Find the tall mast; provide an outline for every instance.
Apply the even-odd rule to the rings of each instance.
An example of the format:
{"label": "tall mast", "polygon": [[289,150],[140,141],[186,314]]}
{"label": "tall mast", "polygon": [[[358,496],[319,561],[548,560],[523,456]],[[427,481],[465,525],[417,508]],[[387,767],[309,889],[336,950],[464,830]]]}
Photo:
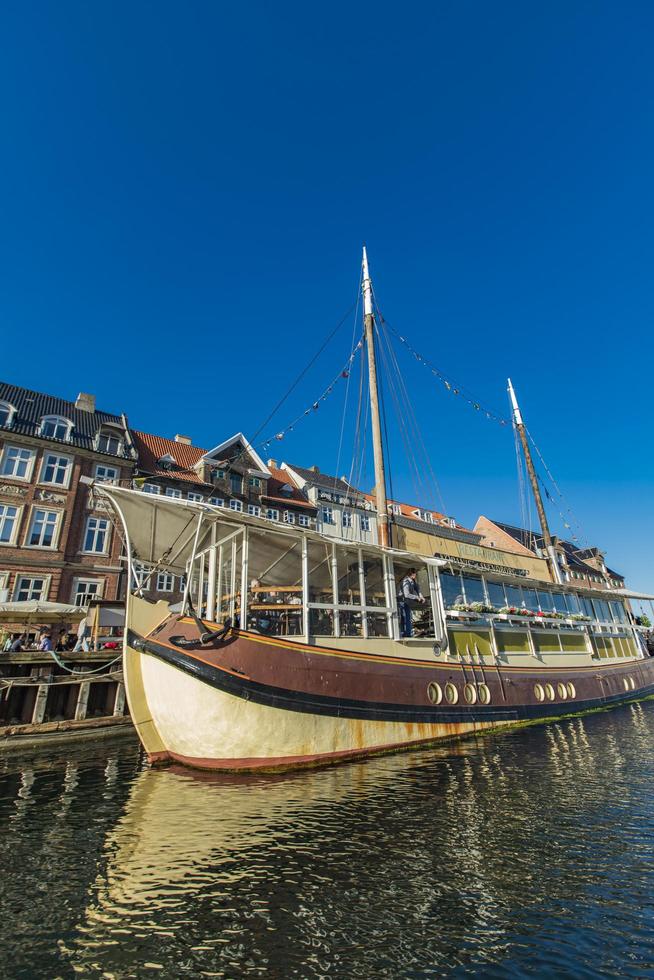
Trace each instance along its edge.
{"label": "tall mast", "polygon": [[511,380],[508,378],[508,391],[511,403],[514,424],[519,436],[538,513],[543,540],[554,579],[557,583],[562,584],[562,577],[555,549],[554,549],[545,511],[523,420]]}
{"label": "tall mast", "polygon": [[381,423],[379,405],[379,395],[377,375],[371,281],[369,275],[367,253],[364,245],[362,265],[362,285],[364,304],[364,329],[368,356],[369,382],[375,476],[375,488],[377,516],[379,532],[379,542],[382,547],[389,547],[389,525]]}

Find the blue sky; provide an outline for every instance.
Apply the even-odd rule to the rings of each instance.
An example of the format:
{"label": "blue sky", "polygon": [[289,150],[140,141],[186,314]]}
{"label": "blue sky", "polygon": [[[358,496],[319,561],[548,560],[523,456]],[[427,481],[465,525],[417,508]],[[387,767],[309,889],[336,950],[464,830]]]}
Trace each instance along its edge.
{"label": "blue sky", "polygon": [[[652,125],[654,7],[646,3],[456,4],[157,3],[5,3],[0,14],[1,158],[0,315],[2,326],[2,375],[6,380],[74,398],[80,389],[94,391],[102,408],[126,412],[134,426],[166,435],[187,431],[199,445],[212,446],[236,429],[252,434],[356,299],[361,242],[368,245],[377,299],[386,319],[431,361],[498,413],[506,413],[506,377],[513,377],[529,426],[589,541],[599,544],[636,587],[654,590],[652,407],[653,132]],[[480,514],[520,521],[513,436],[432,382],[423,365],[397,352],[447,511],[468,525]],[[341,456],[338,452],[345,386],[341,383],[324,404],[275,447],[275,456],[348,473],[352,454],[352,384]],[[318,396],[346,359],[354,331],[351,315],[263,435],[280,430]],[[395,491],[411,498],[415,492],[396,423],[388,418]]]}

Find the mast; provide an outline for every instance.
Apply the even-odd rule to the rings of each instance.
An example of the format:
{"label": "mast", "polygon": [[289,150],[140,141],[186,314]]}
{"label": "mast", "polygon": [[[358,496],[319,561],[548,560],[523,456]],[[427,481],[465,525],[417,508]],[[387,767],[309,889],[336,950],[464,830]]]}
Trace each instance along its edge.
{"label": "mast", "polygon": [[369,379],[369,388],[371,411],[375,477],[375,493],[380,545],[385,548],[389,546],[389,520],[387,502],[381,423],[379,405],[379,395],[377,375],[371,283],[368,268],[367,252],[364,245],[362,264],[362,285],[364,304],[364,328],[368,357]]}
{"label": "mast", "polygon": [[561,585],[563,580],[551,536],[529,445],[523,420],[511,380],[508,378],[508,391],[511,403],[513,418],[520,440],[537,509],[543,539],[554,581]]}

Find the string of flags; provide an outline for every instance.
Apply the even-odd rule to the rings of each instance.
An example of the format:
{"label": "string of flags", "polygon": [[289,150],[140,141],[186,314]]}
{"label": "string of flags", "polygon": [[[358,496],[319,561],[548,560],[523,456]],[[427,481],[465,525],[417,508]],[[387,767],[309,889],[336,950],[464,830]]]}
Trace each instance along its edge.
{"label": "string of flags", "polygon": [[423,364],[443,385],[446,390],[466,402],[476,411],[483,415],[489,420],[503,426],[509,425],[510,421],[485,408],[481,403],[468,395],[462,388],[451,381],[425,357],[415,350],[405,338],[395,330],[380,316],[385,325],[401,342],[419,363]]}
{"label": "string of flags", "polygon": [[[581,525],[551,473],[531,433],[526,429],[529,438],[547,475],[565,510],[565,514],[558,509],[562,505],[553,498],[543,480],[538,473],[537,476],[539,482],[548,501],[555,506],[565,529],[573,532],[573,523],[581,536],[581,542],[585,541],[585,537]],[[580,537],[574,533],[570,533],[571,540],[577,543],[580,543]]]}
{"label": "string of flags", "polygon": [[353,362],[358,353],[363,348],[363,337],[361,337],[342,368],[318,398],[289,424],[278,432],[261,443],[261,448],[266,452],[275,441],[282,441],[286,435],[294,430],[298,423],[318,410],[323,402],[327,400],[339,383],[349,378]]}

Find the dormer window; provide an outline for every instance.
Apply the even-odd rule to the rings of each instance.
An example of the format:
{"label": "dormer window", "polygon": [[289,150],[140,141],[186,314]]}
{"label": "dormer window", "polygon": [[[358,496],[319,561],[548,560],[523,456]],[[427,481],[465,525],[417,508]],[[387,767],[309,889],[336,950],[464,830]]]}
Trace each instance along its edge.
{"label": "dormer window", "polygon": [[121,455],[123,450],[123,440],[119,431],[111,428],[102,428],[96,436],[96,450],[100,452],[107,453],[113,455]]}
{"label": "dormer window", "polygon": [[12,426],[15,409],[9,402],[0,401],[0,427],[4,427],[7,428]]}
{"label": "dormer window", "polygon": [[293,491],[292,487],[288,484],[283,484],[279,489],[280,494],[285,497],[289,497],[292,495]]}
{"label": "dormer window", "polygon": [[159,466],[164,469],[170,470],[177,465],[176,459],[170,454],[166,454],[161,457],[157,461]]}
{"label": "dormer window", "polygon": [[73,426],[73,422],[66,418],[57,416],[46,416],[41,419],[39,434],[43,437],[64,441],[69,441],[70,436]]}

